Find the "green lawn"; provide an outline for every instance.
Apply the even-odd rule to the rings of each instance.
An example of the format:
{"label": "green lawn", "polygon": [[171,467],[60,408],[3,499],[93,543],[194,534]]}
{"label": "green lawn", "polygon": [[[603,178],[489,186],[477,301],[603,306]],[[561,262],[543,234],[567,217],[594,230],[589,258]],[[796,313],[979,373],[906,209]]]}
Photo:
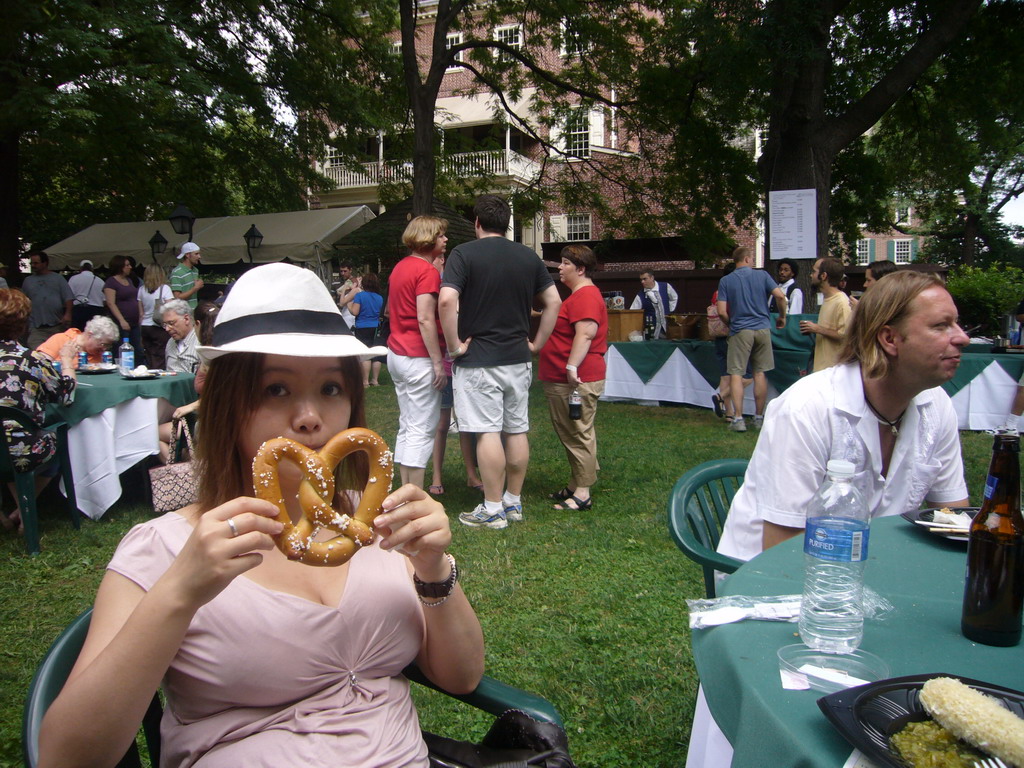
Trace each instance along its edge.
{"label": "green lawn", "polygon": [[[453,516],[454,545],[466,589],[482,621],[487,643],[487,672],[493,676],[551,699],[566,721],[574,757],[581,767],[676,766],[683,764],[697,682],[691,654],[684,599],[703,596],[701,570],[677,552],[666,531],[665,501],[675,479],[690,467],[713,458],[750,456],[757,433],[733,434],[710,411],[688,408],[650,408],[621,404],[602,404],[597,415],[602,476],[594,491],[594,510],[587,513],[554,512],[546,496],[567,481],[564,452],[551,430],[541,389],[536,385],[531,396],[531,461],[524,494],[525,521],[502,531],[468,529],[454,521],[454,515],[473,507],[480,495],[465,488],[457,439],[449,439],[443,500]],[[132,489],[99,523],[85,520],[77,533],[49,489],[43,496],[42,555],[26,558],[22,540],[9,533],[0,538],[0,768],[21,765],[20,728],[23,698],[36,663],[63,626],[90,604],[108,558],[125,530],[149,516],[137,488]],[[417,692],[424,727],[458,738],[482,737],[487,720],[434,693]],[[392,388],[385,386],[368,390],[369,424],[392,443],[398,422]],[[985,434],[963,433],[969,488],[981,489],[992,440]]]}

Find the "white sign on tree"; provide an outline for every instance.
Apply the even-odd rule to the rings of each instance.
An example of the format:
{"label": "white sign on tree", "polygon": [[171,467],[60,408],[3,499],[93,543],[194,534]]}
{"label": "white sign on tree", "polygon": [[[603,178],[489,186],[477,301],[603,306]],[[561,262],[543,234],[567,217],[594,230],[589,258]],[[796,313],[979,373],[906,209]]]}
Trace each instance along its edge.
{"label": "white sign on tree", "polygon": [[816,243],[816,191],[812,189],[769,191],[769,256],[772,261],[784,258],[799,259],[817,258]]}

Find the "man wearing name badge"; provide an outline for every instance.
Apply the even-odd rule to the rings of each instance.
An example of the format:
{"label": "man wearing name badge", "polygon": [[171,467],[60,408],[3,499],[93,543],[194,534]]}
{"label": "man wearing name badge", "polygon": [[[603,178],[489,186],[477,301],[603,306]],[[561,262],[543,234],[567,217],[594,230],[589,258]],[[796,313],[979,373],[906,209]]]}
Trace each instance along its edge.
{"label": "man wearing name badge", "polygon": [[[862,493],[873,518],[917,510],[925,500],[936,506],[961,507],[968,505],[956,412],[941,385],[955,375],[967,337],[959,325],[957,308],[940,279],[931,274],[903,271],[883,277],[863,296],[852,319],[837,365],[801,378],[768,406],[762,431],[742,483],[733,500],[717,551],[746,562],[771,546],[804,533],[808,504],[825,477],[828,460],[849,460],[855,467],[854,483]],[[701,690],[691,732],[687,768],[730,765],[732,748],[709,713]]]}
{"label": "man wearing name badge", "polygon": [[[785,258],[778,261],[777,274],[779,287],[785,294],[787,301],[787,311],[789,315],[803,314],[803,293],[796,283],[796,279],[799,273],[799,265],[792,259]],[[775,313],[779,311],[776,300],[773,295],[769,302],[769,313]]]}
{"label": "man wearing name badge", "polygon": [[[466,526],[502,529],[524,518],[521,495],[529,458],[529,389],[532,382],[532,357],[550,337],[561,303],[558,291],[542,260],[530,249],[505,237],[512,211],[506,201],[494,195],[481,195],[474,206],[476,240],[455,247],[446,263],[439,295],[439,313],[449,353],[453,360],[453,393],[460,429],[477,435],[477,459],[484,490],[484,501],[471,511],[460,514],[459,521]],[[529,340],[531,308],[536,300],[543,305],[536,336]]]}
{"label": "man wearing name badge", "polygon": [[169,280],[169,286],[175,298],[186,301],[193,312],[198,303],[198,291],[204,287],[204,282],[199,276],[198,265],[201,259],[200,247],[195,242],[187,242],[182,245],[177,257],[181,262],[172,271]]}
{"label": "man wearing name badge", "polygon": [[655,329],[654,338],[665,338],[667,334],[667,325],[666,316],[675,311],[678,301],[678,296],[675,290],[667,283],[656,281],[653,272],[649,271],[641,272],[640,277],[642,290],[634,299],[629,309],[633,310],[644,309],[644,328],[651,320]]}
{"label": "man wearing name badge", "polygon": [[42,251],[35,250],[28,253],[33,273],[24,279],[22,290],[32,302],[27,346],[31,349],[35,349],[53,335],[65,331],[70,327],[74,296],[66,280],[59,274],[50,270],[48,255]]}

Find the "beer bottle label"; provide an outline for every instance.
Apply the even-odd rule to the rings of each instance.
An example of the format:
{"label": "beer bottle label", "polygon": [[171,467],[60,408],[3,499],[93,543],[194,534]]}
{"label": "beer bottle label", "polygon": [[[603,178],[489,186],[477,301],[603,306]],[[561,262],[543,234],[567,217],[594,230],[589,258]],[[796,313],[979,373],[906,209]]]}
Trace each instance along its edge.
{"label": "beer bottle label", "polygon": [[991,475],[988,475],[986,481],[983,497],[987,500],[992,498],[995,492],[998,482],[997,478]]}

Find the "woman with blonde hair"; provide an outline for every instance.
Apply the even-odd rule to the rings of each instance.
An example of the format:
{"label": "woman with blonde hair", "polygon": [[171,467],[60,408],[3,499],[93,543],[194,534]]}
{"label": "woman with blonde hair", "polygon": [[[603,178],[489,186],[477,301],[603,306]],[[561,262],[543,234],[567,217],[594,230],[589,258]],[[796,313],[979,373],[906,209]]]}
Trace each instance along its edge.
{"label": "woman with blonde hair", "polygon": [[173,294],[167,282],[165,271],[158,265],[154,264],[146,268],[143,283],[139,286],[138,295],[142,313],[141,322],[141,336],[147,364],[150,368],[163,369],[165,365],[165,348],[170,336],[160,322],[160,310],[163,303],[173,299]]}
{"label": "woman with blonde hair", "polygon": [[412,251],[392,271],[389,282],[389,305],[390,331],[387,360],[388,370],[394,383],[400,412],[394,455],[403,482],[423,487],[427,462],[431,457],[435,430],[440,414],[441,393],[447,380],[443,362],[445,346],[437,311],[437,300],[440,287],[440,275],[433,262],[445,253],[447,220],[428,216],[419,216],[411,220],[403,235],[403,243]]}

